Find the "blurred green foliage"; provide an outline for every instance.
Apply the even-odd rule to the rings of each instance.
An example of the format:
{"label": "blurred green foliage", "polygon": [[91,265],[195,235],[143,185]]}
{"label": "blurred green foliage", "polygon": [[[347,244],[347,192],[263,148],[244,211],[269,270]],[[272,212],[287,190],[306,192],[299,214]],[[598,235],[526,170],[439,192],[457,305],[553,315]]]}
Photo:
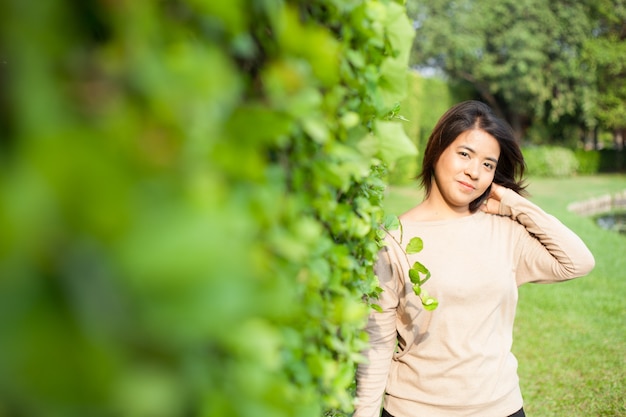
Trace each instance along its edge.
{"label": "blurred green foliage", "polygon": [[614,149],[590,150],[578,149],[574,150],[565,147],[551,146],[544,145],[542,146],[526,146],[522,148],[528,170],[528,174],[534,177],[554,178],[563,177],[569,177],[577,174],[586,175],[592,175],[602,173],[610,173],[623,172],[626,168],[624,157],[625,152]]}
{"label": "blurred green foliage", "polygon": [[381,204],[388,167],[399,157],[416,153],[394,112],[405,93],[407,63],[413,32],[402,3],[390,0],[236,1],[189,0],[137,1],[65,0],[40,2],[8,0],[0,4],[0,170],[0,416],[248,416],[252,417],[313,416],[350,412],[354,367],[366,342],[361,330],[369,307],[362,296],[375,293],[377,283],[371,269],[380,241]]}
{"label": "blurred green foliage", "polygon": [[568,177],[577,173],[579,167],[579,163],[573,150],[564,147],[550,146],[539,146],[537,147],[525,147],[522,149],[527,167],[528,175],[539,177]]}
{"label": "blurred green foliage", "polygon": [[555,122],[566,116],[579,114],[593,78],[579,63],[581,45],[593,26],[588,18],[589,11],[586,2],[531,0],[437,0],[429,1],[415,0],[412,4],[415,10],[412,14],[418,21],[418,38],[414,50],[414,63],[422,66],[433,65],[445,71],[451,78],[471,83],[480,97],[488,103],[501,115],[507,117],[514,129],[521,131],[525,119],[530,118]]}
{"label": "blurred green foliage", "polygon": [[581,149],[576,149],[574,152],[576,158],[578,162],[578,173],[587,175],[596,174],[600,171],[600,151],[588,151]]}
{"label": "blurred green foliage", "polygon": [[592,15],[598,23],[594,35],[586,40],[583,46],[582,56],[586,67],[595,75],[596,97],[592,110],[600,125],[610,130],[622,130],[622,136],[626,131],[626,85],[623,81],[626,76],[626,62],[624,58],[626,51],[626,0],[592,0]]}
{"label": "blurred green foliage", "polygon": [[575,154],[578,161],[578,173],[583,174],[613,173],[626,171],[626,149],[618,150],[608,148],[610,149],[592,150],[588,151],[582,150],[576,150]]}

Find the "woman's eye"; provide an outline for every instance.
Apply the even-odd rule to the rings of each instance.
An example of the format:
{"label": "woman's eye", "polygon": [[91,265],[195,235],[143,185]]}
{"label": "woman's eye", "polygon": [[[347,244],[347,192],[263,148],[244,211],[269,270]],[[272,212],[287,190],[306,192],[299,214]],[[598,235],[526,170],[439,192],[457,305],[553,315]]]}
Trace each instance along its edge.
{"label": "woman's eye", "polygon": [[460,155],[464,157],[468,157],[470,155],[466,152],[462,151],[458,153],[460,154]]}
{"label": "woman's eye", "polygon": [[494,168],[493,164],[489,163],[485,163],[484,166],[490,170],[492,170]]}

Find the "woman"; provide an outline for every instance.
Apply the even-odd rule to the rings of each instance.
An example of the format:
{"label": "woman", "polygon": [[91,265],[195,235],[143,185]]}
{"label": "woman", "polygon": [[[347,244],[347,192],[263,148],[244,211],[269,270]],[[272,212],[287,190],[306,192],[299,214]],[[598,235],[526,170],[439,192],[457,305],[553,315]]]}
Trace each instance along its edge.
{"label": "woman", "polygon": [[[454,106],[443,115],[432,132],[425,151],[422,171],[419,177],[425,190],[425,198],[420,204],[400,216],[401,228],[388,234],[375,269],[383,291],[378,302],[383,312],[372,312],[367,327],[371,346],[365,353],[367,362],[359,366],[357,374],[357,404],[354,417],[374,417],[379,415],[384,393],[383,416],[404,417],[489,417],[524,416],[517,372],[517,362],[511,351],[513,327],[519,286],[528,282],[558,282],[585,275],[594,268],[594,258],[580,238],[557,220],[523,197],[524,160],[510,127],[495,116],[485,104],[475,101],[467,101]],[[429,268],[432,277],[421,287],[440,303],[434,311],[427,311],[415,294],[407,271],[416,261]],[[425,246],[418,254],[406,254],[405,247],[412,237],[421,237]]]}

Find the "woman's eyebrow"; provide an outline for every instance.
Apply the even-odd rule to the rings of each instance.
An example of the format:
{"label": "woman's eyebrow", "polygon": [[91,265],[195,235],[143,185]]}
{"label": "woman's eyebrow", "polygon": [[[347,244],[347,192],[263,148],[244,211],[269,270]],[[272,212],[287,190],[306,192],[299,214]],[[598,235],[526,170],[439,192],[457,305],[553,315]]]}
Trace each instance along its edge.
{"label": "woman's eyebrow", "polygon": [[466,145],[459,145],[458,148],[461,148],[467,150],[472,153],[474,154],[477,152],[474,149]]}

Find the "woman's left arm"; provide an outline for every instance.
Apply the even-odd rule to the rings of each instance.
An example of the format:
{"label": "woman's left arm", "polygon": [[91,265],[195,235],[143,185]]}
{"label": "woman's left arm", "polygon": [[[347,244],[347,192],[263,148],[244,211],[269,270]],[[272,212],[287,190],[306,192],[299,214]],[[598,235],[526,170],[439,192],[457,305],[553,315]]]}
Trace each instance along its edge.
{"label": "woman's left arm", "polygon": [[493,183],[490,196],[481,209],[485,212],[507,216],[524,226],[527,232],[519,243],[518,248],[522,250],[519,268],[517,272],[518,285],[528,282],[550,282],[566,280],[586,275],[594,268],[595,262],[593,255],[582,240],[571,230],[554,217],[548,214],[539,207],[513,191]]}

